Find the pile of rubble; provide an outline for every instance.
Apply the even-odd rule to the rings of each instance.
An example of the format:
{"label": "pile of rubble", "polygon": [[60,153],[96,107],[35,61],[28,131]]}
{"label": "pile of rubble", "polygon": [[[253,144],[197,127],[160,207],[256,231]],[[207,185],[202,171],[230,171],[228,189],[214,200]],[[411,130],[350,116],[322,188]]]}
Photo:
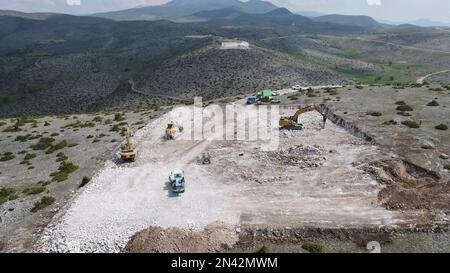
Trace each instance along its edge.
{"label": "pile of rubble", "polygon": [[287,166],[295,166],[301,169],[308,168],[316,168],[322,166],[324,161],[326,160],[326,157],[324,156],[325,152],[322,148],[317,145],[303,145],[298,145],[277,151],[269,152],[269,159],[275,164],[279,164]]}

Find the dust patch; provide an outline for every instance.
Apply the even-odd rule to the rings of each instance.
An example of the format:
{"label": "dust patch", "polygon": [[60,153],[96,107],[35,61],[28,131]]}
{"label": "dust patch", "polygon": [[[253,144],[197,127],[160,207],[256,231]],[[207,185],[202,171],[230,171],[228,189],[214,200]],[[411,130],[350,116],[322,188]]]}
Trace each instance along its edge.
{"label": "dust patch", "polygon": [[172,228],[164,229],[160,227],[150,227],[135,234],[125,247],[124,252],[133,253],[198,253],[215,252],[232,248],[237,243],[240,238],[233,227],[222,222],[216,222],[209,225],[203,230],[198,232],[177,228]]}

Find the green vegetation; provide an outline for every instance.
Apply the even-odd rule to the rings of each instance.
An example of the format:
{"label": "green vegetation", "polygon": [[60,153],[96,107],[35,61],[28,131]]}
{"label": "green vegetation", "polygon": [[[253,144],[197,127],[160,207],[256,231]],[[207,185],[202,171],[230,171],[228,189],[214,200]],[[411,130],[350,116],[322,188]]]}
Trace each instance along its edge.
{"label": "green vegetation", "polygon": [[396,125],[399,123],[397,121],[393,120],[388,120],[390,121],[386,121],[382,124],[385,125]]}
{"label": "green vegetation", "polygon": [[409,117],[413,115],[407,112],[397,112],[397,115],[404,116],[405,117]]}
{"label": "green vegetation", "polygon": [[441,105],[435,100],[433,100],[427,104],[427,106],[436,107]]}
{"label": "green vegetation", "polygon": [[15,141],[20,142],[26,142],[30,140],[38,139],[39,138],[43,136],[41,135],[36,135],[28,134],[26,135],[21,135],[16,137],[15,140]]}
{"label": "green vegetation", "polygon": [[409,120],[405,120],[407,121],[403,121],[402,124],[410,128],[420,128],[420,126],[417,122]]}
{"label": "green vegetation", "polygon": [[324,251],[323,245],[322,247],[321,245],[311,242],[308,241],[303,243],[302,248],[310,253],[323,253]]}
{"label": "green vegetation", "polygon": [[367,115],[373,116],[377,117],[382,116],[382,113],[378,112],[374,111],[376,112],[368,112]]}
{"label": "green vegetation", "polygon": [[35,150],[45,150],[52,146],[52,144],[55,140],[54,138],[44,137],[42,137],[37,144],[31,146],[32,149]]}
{"label": "green vegetation", "polygon": [[394,104],[402,106],[406,105],[407,104],[403,101],[398,101]]}
{"label": "green vegetation", "polygon": [[401,105],[397,107],[396,110],[399,111],[404,112],[413,111],[414,109],[408,105]]}
{"label": "green vegetation", "polygon": [[6,202],[12,200],[14,200],[18,198],[18,196],[15,189],[12,188],[2,187],[0,189],[0,205],[1,205]]}
{"label": "green vegetation", "polygon": [[72,163],[64,161],[62,161],[58,169],[58,171],[51,173],[50,176],[51,176],[53,181],[61,182],[67,180],[70,174],[76,171],[79,167],[76,165]]}
{"label": "green vegetation", "polygon": [[23,190],[23,193],[29,195],[36,195],[41,193],[45,191],[46,189],[46,187],[42,185],[37,185],[39,186],[30,187],[32,188],[27,188]]}
{"label": "green vegetation", "polygon": [[36,212],[47,207],[51,205],[55,202],[55,198],[54,198],[50,196],[43,196],[40,201],[36,202],[31,210],[32,213]]}
{"label": "green vegetation", "polygon": [[114,116],[114,121],[119,122],[125,120],[125,118],[124,118],[122,113],[116,113]]}
{"label": "green vegetation", "polygon": [[80,183],[79,188],[81,188],[88,184],[91,180],[91,178],[89,177],[85,177],[87,176],[83,177],[81,184]]}
{"label": "green vegetation", "polygon": [[68,156],[67,156],[63,153],[61,152],[57,154],[56,157],[57,157],[56,162],[62,162],[68,160]]}
{"label": "green vegetation", "polygon": [[58,143],[55,145],[50,145],[50,146],[46,152],[46,154],[50,154],[58,150],[64,149],[68,144],[66,140],[62,140],[62,141]]}
{"label": "green vegetation", "polygon": [[255,251],[255,253],[261,254],[265,254],[273,252],[272,251],[270,247],[263,245],[265,246],[263,246]]}
{"label": "green vegetation", "polygon": [[15,158],[15,157],[11,152],[7,152],[3,154],[3,155],[0,159],[0,161],[6,162],[4,161],[9,161]]}
{"label": "green vegetation", "polygon": [[435,129],[439,130],[443,130],[444,131],[448,130],[448,125],[444,124],[440,124],[436,126]]}
{"label": "green vegetation", "polygon": [[444,169],[449,170],[450,170],[450,164],[448,163],[444,165]]}
{"label": "green vegetation", "polygon": [[32,159],[36,158],[36,154],[29,154],[29,153],[25,155],[24,160],[24,161],[28,161]]}

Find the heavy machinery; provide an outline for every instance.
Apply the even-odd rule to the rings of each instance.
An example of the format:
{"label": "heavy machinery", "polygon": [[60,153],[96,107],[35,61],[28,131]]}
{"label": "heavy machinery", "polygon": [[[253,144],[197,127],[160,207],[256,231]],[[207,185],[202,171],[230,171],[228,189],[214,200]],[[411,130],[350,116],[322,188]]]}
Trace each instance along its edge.
{"label": "heavy machinery", "polygon": [[183,127],[175,125],[174,122],[172,122],[167,125],[167,127],[165,133],[166,140],[174,140],[177,133],[181,133],[183,131]]}
{"label": "heavy machinery", "polygon": [[132,145],[131,140],[131,129],[132,128],[128,127],[126,133],[126,142],[123,146],[122,144],[120,155],[122,161],[125,162],[134,162],[136,158],[136,152]]}
{"label": "heavy machinery", "polygon": [[182,170],[174,170],[169,176],[169,180],[172,192],[177,194],[186,192],[185,191],[185,182],[184,171]]}
{"label": "heavy machinery", "polygon": [[251,105],[257,103],[257,98],[254,96],[250,96],[252,97],[248,97],[246,103],[247,105]]}
{"label": "heavy machinery", "polygon": [[309,106],[301,108],[293,115],[295,116],[282,116],[279,121],[279,123],[280,129],[295,130],[301,130],[303,129],[303,125],[299,122],[299,116],[307,112],[314,111],[316,111],[320,113],[324,117],[323,122],[324,120],[324,127],[327,117],[323,114],[321,110],[321,107],[317,105],[312,105],[314,106]]}

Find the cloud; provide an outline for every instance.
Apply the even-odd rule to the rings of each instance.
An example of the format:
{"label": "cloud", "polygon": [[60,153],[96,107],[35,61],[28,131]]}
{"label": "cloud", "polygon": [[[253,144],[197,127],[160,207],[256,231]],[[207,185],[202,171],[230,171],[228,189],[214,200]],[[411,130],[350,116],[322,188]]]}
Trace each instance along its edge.
{"label": "cloud", "polygon": [[381,0],[367,0],[367,4],[370,6],[381,6],[382,2],[381,4]]}

